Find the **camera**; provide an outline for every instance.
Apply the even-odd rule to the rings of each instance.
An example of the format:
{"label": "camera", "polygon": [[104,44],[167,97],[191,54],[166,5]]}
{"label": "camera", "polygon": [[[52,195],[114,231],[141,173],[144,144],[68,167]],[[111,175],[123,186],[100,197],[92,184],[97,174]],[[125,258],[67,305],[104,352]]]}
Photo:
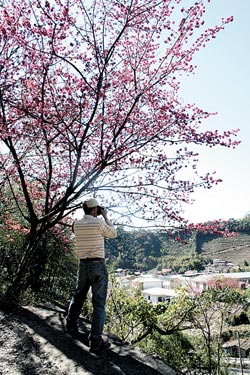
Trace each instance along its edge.
{"label": "camera", "polygon": [[102,214],[102,210],[104,210],[104,207],[100,206],[97,206],[97,216],[101,215]]}

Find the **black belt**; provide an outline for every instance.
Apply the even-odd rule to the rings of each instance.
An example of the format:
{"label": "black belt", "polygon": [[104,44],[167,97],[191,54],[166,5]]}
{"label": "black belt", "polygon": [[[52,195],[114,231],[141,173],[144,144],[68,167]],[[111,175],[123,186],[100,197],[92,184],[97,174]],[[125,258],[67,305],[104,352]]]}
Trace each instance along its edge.
{"label": "black belt", "polygon": [[104,258],[100,258],[96,257],[97,258],[86,258],[80,259],[81,262],[85,262],[98,261],[104,261]]}

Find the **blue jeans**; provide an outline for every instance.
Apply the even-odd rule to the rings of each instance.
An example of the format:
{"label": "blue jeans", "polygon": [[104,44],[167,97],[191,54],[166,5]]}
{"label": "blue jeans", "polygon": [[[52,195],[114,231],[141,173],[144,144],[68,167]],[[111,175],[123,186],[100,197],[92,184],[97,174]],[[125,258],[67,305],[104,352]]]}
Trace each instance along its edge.
{"label": "blue jeans", "polygon": [[90,336],[90,340],[99,340],[102,336],[105,319],[105,309],[108,284],[108,274],[105,263],[105,259],[101,260],[94,260],[88,261],[80,260],[78,268],[76,293],[73,296],[69,306],[67,319],[75,323],[80,314],[88,292],[91,286],[92,292],[92,298],[93,312]]}

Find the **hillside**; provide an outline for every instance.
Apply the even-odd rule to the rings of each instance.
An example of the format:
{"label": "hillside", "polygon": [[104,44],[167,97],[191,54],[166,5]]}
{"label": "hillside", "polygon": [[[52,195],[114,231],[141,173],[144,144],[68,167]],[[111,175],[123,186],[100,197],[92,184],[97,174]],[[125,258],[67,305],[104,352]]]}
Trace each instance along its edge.
{"label": "hillside", "polygon": [[120,341],[114,337],[109,337],[112,345],[108,351],[98,356],[89,353],[87,343],[89,328],[88,324],[83,321],[80,322],[80,333],[75,339],[66,334],[64,325],[65,319],[65,311],[53,306],[49,307],[41,306],[35,307],[31,306],[21,307],[13,309],[2,305],[0,300],[0,329],[1,333],[0,346],[0,375],[75,375],[113,375],[117,374],[130,375],[158,375],[162,374],[167,375],[182,375],[178,371],[166,365],[157,359],[149,356],[127,344]]}
{"label": "hillside", "polygon": [[[176,232],[171,235],[169,233],[160,231],[156,232],[143,230],[127,232],[119,228],[117,238],[106,242],[107,258],[116,262],[116,268],[122,268],[148,270],[158,267],[168,268],[171,263],[179,258],[181,259],[181,264],[183,265],[183,259],[198,254],[213,259],[219,258],[240,266],[245,265],[245,261],[250,265],[250,231],[249,227],[237,231],[237,236],[227,237],[217,234],[197,232]],[[229,230],[235,232],[235,225]],[[179,238],[183,241],[175,240]],[[174,268],[178,266],[175,263]]]}
{"label": "hillside", "polygon": [[214,234],[210,233],[181,231],[170,234],[168,232],[139,230],[141,231],[126,231],[120,228],[118,230],[118,237],[106,242],[106,254],[108,262],[115,262],[115,268],[131,269],[145,271],[157,268],[172,268],[176,269],[183,268],[180,272],[185,272],[185,267],[189,269],[197,266],[193,264],[184,264],[184,260],[196,255],[201,255],[211,259],[219,258],[239,266],[247,266],[246,262],[250,265],[250,225],[238,227],[234,224],[228,229],[232,232],[237,232],[237,236],[228,237],[224,237],[220,234]]}
{"label": "hillside", "polygon": [[224,237],[213,235],[205,234],[197,236],[196,245],[196,251],[200,254],[205,255],[211,258],[219,258],[232,263],[236,265],[244,265],[245,260],[250,264],[250,233],[239,232],[237,237]]}

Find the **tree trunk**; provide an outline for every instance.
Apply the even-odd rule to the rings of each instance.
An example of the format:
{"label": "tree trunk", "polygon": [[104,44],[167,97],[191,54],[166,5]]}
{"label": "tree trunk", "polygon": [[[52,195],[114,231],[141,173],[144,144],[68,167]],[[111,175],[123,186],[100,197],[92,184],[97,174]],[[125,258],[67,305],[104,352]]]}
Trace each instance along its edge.
{"label": "tree trunk", "polygon": [[38,246],[42,238],[42,234],[35,231],[34,233],[30,233],[24,246],[23,251],[23,256],[12,281],[8,287],[6,293],[6,297],[18,302],[23,292],[27,289],[29,285],[28,280],[33,261],[38,253],[39,249]]}

